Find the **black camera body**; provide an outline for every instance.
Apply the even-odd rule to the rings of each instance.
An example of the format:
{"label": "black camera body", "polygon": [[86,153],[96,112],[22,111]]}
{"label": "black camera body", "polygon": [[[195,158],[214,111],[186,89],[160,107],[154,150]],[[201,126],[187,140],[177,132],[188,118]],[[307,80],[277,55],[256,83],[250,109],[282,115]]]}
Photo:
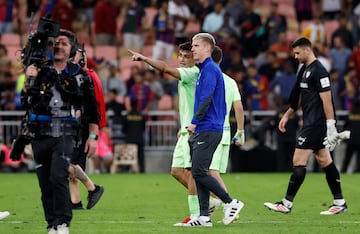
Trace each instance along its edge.
{"label": "black camera body", "polygon": [[49,44],[49,38],[57,37],[60,32],[60,26],[59,22],[46,18],[42,17],[39,21],[37,30],[33,33],[30,33],[28,37],[28,42],[23,49],[22,54],[22,63],[27,66],[34,64],[38,67],[41,68],[48,65],[50,61],[49,60],[46,55],[47,51],[47,48]]}

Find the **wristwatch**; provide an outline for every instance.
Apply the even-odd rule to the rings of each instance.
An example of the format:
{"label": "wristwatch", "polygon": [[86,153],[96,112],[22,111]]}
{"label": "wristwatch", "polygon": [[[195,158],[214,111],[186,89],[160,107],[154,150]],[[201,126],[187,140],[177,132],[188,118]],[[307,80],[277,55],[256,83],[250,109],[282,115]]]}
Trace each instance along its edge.
{"label": "wristwatch", "polygon": [[98,135],[96,134],[89,134],[89,137],[88,138],[96,140],[98,140]]}

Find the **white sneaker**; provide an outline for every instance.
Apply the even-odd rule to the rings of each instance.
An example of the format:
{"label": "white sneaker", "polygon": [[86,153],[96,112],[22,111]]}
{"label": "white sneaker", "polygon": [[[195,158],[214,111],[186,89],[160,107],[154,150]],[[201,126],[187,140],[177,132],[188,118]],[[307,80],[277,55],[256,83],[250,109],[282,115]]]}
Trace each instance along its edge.
{"label": "white sneaker", "polygon": [[183,225],[185,227],[212,227],[213,225],[211,221],[210,217],[206,216],[199,216],[197,217],[190,220],[190,221]]}
{"label": "white sneaker", "polygon": [[52,227],[47,229],[48,230],[48,234],[57,234],[57,231],[53,228],[55,227]]}
{"label": "white sneaker", "polygon": [[191,221],[191,218],[189,217],[187,217],[181,222],[176,223],[172,226],[183,226],[190,221]]}
{"label": "white sneaker", "polygon": [[59,225],[57,227],[57,232],[55,233],[60,234],[69,234],[69,226],[68,228],[67,224],[63,223],[65,224]]}
{"label": "white sneaker", "polygon": [[232,202],[228,203],[224,205],[224,213],[223,222],[226,226],[227,225],[233,222],[236,218],[240,212],[243,207],[244,207],[244,203],[236,199],[233,199]]}
{"label": "white sneaker", "polygon": [[7,211],[3,211],[5,212],[0,212],[0,220],[5,218],[11,214]]}
{"label": "white sneaker", "polygon": [[343,205],[335,205],[335,204],[329,207],[329,209],[325,211],[320,212],[321,215],[332,215],[342,213],[346,211],[347,211],[347,207],[346,203]]}
{"label": "white sneaker", "polygon": [[214,212],[220,208],[223,203],[222,202],[220,199],[210,199],[209,209],[208,210],[210,218],[214,213]]}
{"label": "white sneaker", "polygon": [[291,211],[291,207],[287,207],[284,203],[285,202],[282,201],[273,203],[267,202],[266,203],[265,201],[264,206],[271,210],[276,212],[280,212],[286,214],[290,213]]}

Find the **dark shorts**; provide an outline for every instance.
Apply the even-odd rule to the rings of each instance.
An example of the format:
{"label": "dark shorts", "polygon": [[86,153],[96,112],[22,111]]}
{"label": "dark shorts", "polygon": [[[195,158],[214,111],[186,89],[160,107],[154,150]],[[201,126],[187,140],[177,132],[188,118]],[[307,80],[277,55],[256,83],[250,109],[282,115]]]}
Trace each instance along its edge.
{"label": "dark shorts", "polygon": [[326,136],[327,129],[325,125],[315,125],[317,126],[305,127],[301,130],[297,136],[296,143],[296,148],[303,149],[311,149],[315,151],[325,148],[323,144],[324,139]]}
{"label": "dark shorts", "polygon": [[84,152],[84,147],[82,144],[80,147],[74,148],[74,151],[72,155],[71,162],[74,165],[79,165],[85,172],[86,166],[86,157],[87,157],[85,153]]}

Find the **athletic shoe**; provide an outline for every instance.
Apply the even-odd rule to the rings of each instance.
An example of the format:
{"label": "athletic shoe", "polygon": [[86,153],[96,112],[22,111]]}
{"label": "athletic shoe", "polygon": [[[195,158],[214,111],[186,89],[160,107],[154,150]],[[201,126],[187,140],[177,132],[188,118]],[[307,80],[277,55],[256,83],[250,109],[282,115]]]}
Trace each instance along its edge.
{"label": "athletic shoe", "polygon": [[174,224],[174,226],[185,226],[183,225],[187,223],[192,219],[190,217],[186,217],[183,221],[178,223]]}
{"label": "athletic shoe", "polygon": [[197,217],[190,220],[190,221],[183,225],[185,227],[212,227],[213,225],[211,221],[210,217],[206,216],[199,216]]}
{"label": "athletic shoe", "polygon": [[346,203],[343,205],[338,205],[332,204],[334,205],[330,206],[328,210],[320,212],[321,215],[330,215],[339,214],[347,211],[347,207]]}
{"label": "athletic shoe", "polygon": [[290,213],[291,212],[291,208],[288,207],[284,205],[283,201],[279,201],[279,202],[272,203],[268,202],[266,202],[265,201],[264,206],[271,210],[276,212],[280,212],[286,214]]}
{"label": "athletic shoe", "polygon": [[48,234],[57,234],[57,230],[53,229],[55,228],[53,227],[46,229],[48,230]]}
{"label": "athletic shoe", "polygon": [[215,211],[221,207],[222,203],[222,201],[218,199],[210,199],[209,210],[208,210],[210,218],[213,215]]}
{"label": "athletic shoe", "polygon": [[5,218],[11,214],[7,211],[3,211],[5,212],[0,212],[0,220]]}
{"label": "athletic shoe", "polygon": [[236,218],[240,212],[243,207],[244,207],[244,203],[236,199],[233,199],[230,203],[226,203],[224,206],[224,213],[223,222],[226,226],[227,225],[233,222]]}
{"label": "athletic shoe", "polygon": [[90,209],[95,206],[100,199],[104,191],[104,187],[96,185],[95,186],[95,190],[93,191],[89,191],[88,194],[88,200],[87,209]]}
{"label": "athletic shoe", "polygon": [[83,205],[81,201],[78,203],[72,203],[72,210],[83,210],[83,208],[84,210]]}
{"label": "athletic shoe", "polygon": [[59,225],[57,227],[57,232],[55,233],[60,234],[69,234],[69,226],[68,228],[67,224],[63,223],[65,224]]}

